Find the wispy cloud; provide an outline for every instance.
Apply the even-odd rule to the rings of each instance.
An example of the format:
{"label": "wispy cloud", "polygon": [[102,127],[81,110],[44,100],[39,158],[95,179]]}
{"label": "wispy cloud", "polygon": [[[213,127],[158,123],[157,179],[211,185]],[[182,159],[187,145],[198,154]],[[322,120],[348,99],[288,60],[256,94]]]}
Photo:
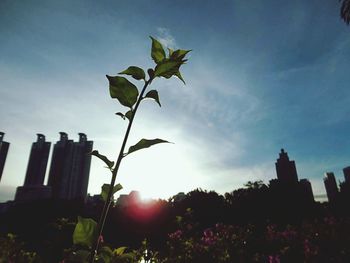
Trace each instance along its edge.
{"label": "wispy cloud", "polygon": [[166,47],[169,48],[173,48],[173,49],[177,47],[176,41],[172,34],[171,34],[169,29],[162,27],[158,27],[157,30],[157,34],[156,36],[159,41]]}

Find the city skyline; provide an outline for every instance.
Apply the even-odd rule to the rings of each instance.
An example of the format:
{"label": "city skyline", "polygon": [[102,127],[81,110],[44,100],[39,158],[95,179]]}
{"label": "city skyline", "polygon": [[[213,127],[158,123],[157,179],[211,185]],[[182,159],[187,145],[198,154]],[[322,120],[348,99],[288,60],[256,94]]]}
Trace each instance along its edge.
{"label": "city skyline", "polygon": [[[32,201],[42,199],[65,200],[75,200],[86,201],[90,170],[91,157],[88,153],[92,152],[93,141],[88,141],[85,133],[79,133],[79,141],[68,140],[68,134],[60,131],[60,139],[55,143],[51,156],[50,154],[51,142],[47,142],[44,134],[37,134],[37,141],[32,144],[27,167],[24,184],[16,187],[15,201]],[[49,156],[51,160],[48,169],[47,168]],[[47,173],[49,170],[48,178],[45,178]]]}
{"label": "city skyline", "polygon": [[[222,1],[178,1],[174,4],[166,1],[136,1],[132,3],[125,1],[40,1],[34,2],[0,1],[0,77],[1,81],[0,128],[6,135],[6,141],[11,142],[0,186],[0,194],[6,193],[8,188],[23,184],[33,134],[44,133],[48,141],[57,141],[57,132],[64,131],[74,137],[82,130],[95,142],[93,148],[115,161],[127,123],[114,113],[126,110],[109,98],[107,75],[115,75],[133,64],[146,69],[155,66],[150,56],[151,43],[149,36],[155,37],[167,47],[193,50],[181,72],[187,85],[176,79],[156,79],[150,88],[158,90],[162,107],[151,101],[144,101],[136,118],[127,147],[136,143],[142,138],[162,138],[175,144],[164,144],[140,151],[127,157],[121,166],[117,181],[124,186],[121,194],[138,189],[144,197],[168,197],[180,192],[187,192],[197,187],[223,193],[243,186],[247,181],[268,180],[275,177],[274,164],[278,150],[285,147],[297,164],[299,178],[309,178],[315,195],[324,195],[323,173],[333,171],[337,180],[343,180],[342,169],[350,164],[349,80],[350,29],[339,16],[340,2],[323,0],[315,2],[300,0],[287,3],[275,0],[259,1],[226,0]],[[89,191],[93,194],[99,193],[101,185],[110,181],[109,173],[99,159],[92,158]]]}
{"label": "city skyline", "polygon": [[[29,189],[30,192],[37,191],[38,195],[35,198],[52,198],[58,200],[67,200],[79,198],[84,201],[87,196],[87,188],[89,179],[91,156],[85,153],[92,152],[93,141],[87,141],[87,136],[83,133],[78,133],[80,141],[76,142],[68,138],[68,134],[64,132],[59,132],[60,138],[54,145],[52,152],[50,151],[51,142],[45,142],[45,135],[41,134],[37,134],[37,141],[33,143],[29,157],[24,185],[17,187],[17,192],[23,196],[18,198],[16,193],[15,200],[25,200],[30,201],[35,199],[26,198],[25,187],[40,186],[39,189]],[[270,179],[269,183],[265,182],[264,183],[273,187],[281,187],[296,188],[292,192],[293,195],[301,195],[308,200],[323,201],[326,195],[321,196],[313,194],[312,186],[307,178],[304,178],[299,180],[295,161],[289,159],[288,153],[282,148],[275,163],[276,175],[277,179]],[[326,172],[323,179],[328,201],[332,203],[336,200],[339,193],[338,186],[333,172]],[[76,159],[81,159],[76,153],[80,144],[83,148],[83,154],[86,165],[82,163],[83,168],[77,168],[84,171],[77,173],[76,168]],[[343,183],[349,184],[350,165],[343,169],[344,180]],[[76,193],[82,190],[72,190],[72,187],[82,189],[83,196]],[[86,178],[79,183],[76,182],[78,178]],[[47,169],[47,163],[50,155],[50,165]],[[6,133],[0,132],[2,139]],[[9,197],[8,200],[2,200],[0,201],[11,201]],[[120,196],[128,196],[126,193]],[[130,193],[137,191],[133,189]],[[40,194],[40,190],[45,192]],[[4,156],[6,161],[6,153]],[[310,196],[310,198],[305,197]]]}

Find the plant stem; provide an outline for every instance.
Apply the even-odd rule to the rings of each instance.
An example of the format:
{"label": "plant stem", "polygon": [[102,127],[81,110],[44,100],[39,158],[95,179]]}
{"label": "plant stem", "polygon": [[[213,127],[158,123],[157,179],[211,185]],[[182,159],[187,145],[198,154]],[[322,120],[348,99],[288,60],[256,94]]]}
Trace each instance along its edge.
{"label": "plant stem", "polygon": [[107,197],[97,226],[97,232],[98,234],[92,248],[90,255],[90,263],[93,263],[99,247],[100,242],[100,238],[102,234],[104,226],[110,206],[112,202],[113,190],[115,183],[120,164],[124,156],[124,152],[125,148],[129,135],[133,122],[135,116],[140,103],[142,99],[148,85],[152,82],[152,78],[148,79],[145,83],[137,101],[129,122],[127,129],[125,133],[122,145],[115,165],[112,172],[112,176],[110,186]]}

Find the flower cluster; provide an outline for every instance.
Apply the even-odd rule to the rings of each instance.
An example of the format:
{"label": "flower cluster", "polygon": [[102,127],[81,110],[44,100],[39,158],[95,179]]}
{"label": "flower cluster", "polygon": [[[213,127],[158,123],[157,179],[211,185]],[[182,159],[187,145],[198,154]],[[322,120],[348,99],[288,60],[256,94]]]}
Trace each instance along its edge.
{"label": "flower cluster", "polygon": [[181,238],[183,234],[182,230],[178,230],[176,231],[172,233],[171,233],[168,235],[171,240],[177,240],[181,239]]}
{"label": "flower cluster", "polygon": [[305,221],[304,223],[296,225],[278,225],[269,224],[260,226],[250,225],[241,226],[233,225],[217,224],[213,227],[202,230],[198,229],[189,231],[185,227],[176,231],[169,235],[169,241],[167,244],[167,249],[159,252],[158,257],[159,262],[216,262],[220,263],[229,262],[266,262],[270,263],[293,262],[348,262],[347,259],[350,258],[350,236],[345,233],[350,233],[350,219],[337,219],[333,217],[328,217],[320,220]]}

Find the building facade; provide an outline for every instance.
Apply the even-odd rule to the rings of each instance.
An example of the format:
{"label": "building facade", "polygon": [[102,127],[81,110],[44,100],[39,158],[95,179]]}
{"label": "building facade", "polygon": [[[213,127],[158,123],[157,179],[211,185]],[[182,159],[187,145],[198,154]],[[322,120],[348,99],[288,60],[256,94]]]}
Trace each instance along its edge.
{"label": "building facade", "polygon": [[350,166],[343,168],[343,171],[345,182],[350,184]]}
{"label": "building facade", "polygon": [[37,134],[37,141],[32,144],[29,160],[26,173],[25,179],[24,186],[37,185],[43,185],[44,182],[47,165],[49,154],[51,143],[45,141],[45,136],[42,134]]}
{"label": "building facade", "polygon": [[92,150],[93,146],[93,141],[88,141],[85,133],[79,133],[79,142],[75,142],[73,148],[72,158],[72,162],[70,170],[70,178],[67,199],[74,200],[85,200],[87,196],[87,191],[89,179],[89,175],[91,162],[91,155],[89,154]]}
{"label": "building facade", "polygon": [[279,182],[284,183],[292,183],[296,184],[298,183],[298,179],[296,167],[294,161],[290,161],[287,152],[286,153],[282,148],[280,154],[279,152],[279,157],[276,162],[275,164],[277,176]]}
{"label": "building facade", "polygon": [[326,172],[324,178],[324,183],[326,190],[327,196],[330,203],[335,203],[338,198],[339,192],[335,177],[333,172]]}
{"label": "building facade", "polygon": [[52,190],[52,195],[53,199],[67,199],[68,197],[70,178],[70,173],[72,164],[73,150],[74,143],[73,140],[69,140],[67,133],[60,132],[60,140],[55,143],[53,151],[51,161],[48,183]]}
{"label": "building facade", "polygon": [[1,180],[3,171],[6,160],[9,147],[10,144],[7,142],[3,141],[4,135],[6,133],[0,132],[0,182]]}
{"label": "building facade", "polygon": [[44,182],[46,170],[49,154],[51,143],[45,141],[45,136],[42,134],[37,134],[37,141],[32,144],[32,146],[29,158],[24,184],[22,187],[18,187],[16,191],[15,200],[18,201],[31,201],[39,199],[45,199],[50,198],[51,194],[51,187],[44,186]]}
{"label": "building facade", "polygon": [[314,203],[314,197],[311,184],[308,179],[301,179],[299,182],[298,178],[295,162],[290,160],[288,154],[282,148],[279,157],[275,163],[277,178],[278,179],[270,180],[270,189],[275,193],[275,197],[280,199],[281,203],[297,204],[310,204]]}
{"label": "building facade", "polygon": [[310,182],[308,179],[301,179],[299,182],[299,184],[301,200],[303,200],[306,202],[314,202],[314,197],[311,183]]}
{"label": "building facade", "polygon": [[52,189],[52,196],[54,199],[75,200],[85,200],[87,196],[87,192],[91,160],[91,155],[89,154],[92,150],[93,145],[93,141],[88,141],[85,133],[79,133],[79,141],[77,142],[68,139],[68,135],[64,132],[60,132],[60,140],[55,144],[52,157],[50,170],[48,184]]}

